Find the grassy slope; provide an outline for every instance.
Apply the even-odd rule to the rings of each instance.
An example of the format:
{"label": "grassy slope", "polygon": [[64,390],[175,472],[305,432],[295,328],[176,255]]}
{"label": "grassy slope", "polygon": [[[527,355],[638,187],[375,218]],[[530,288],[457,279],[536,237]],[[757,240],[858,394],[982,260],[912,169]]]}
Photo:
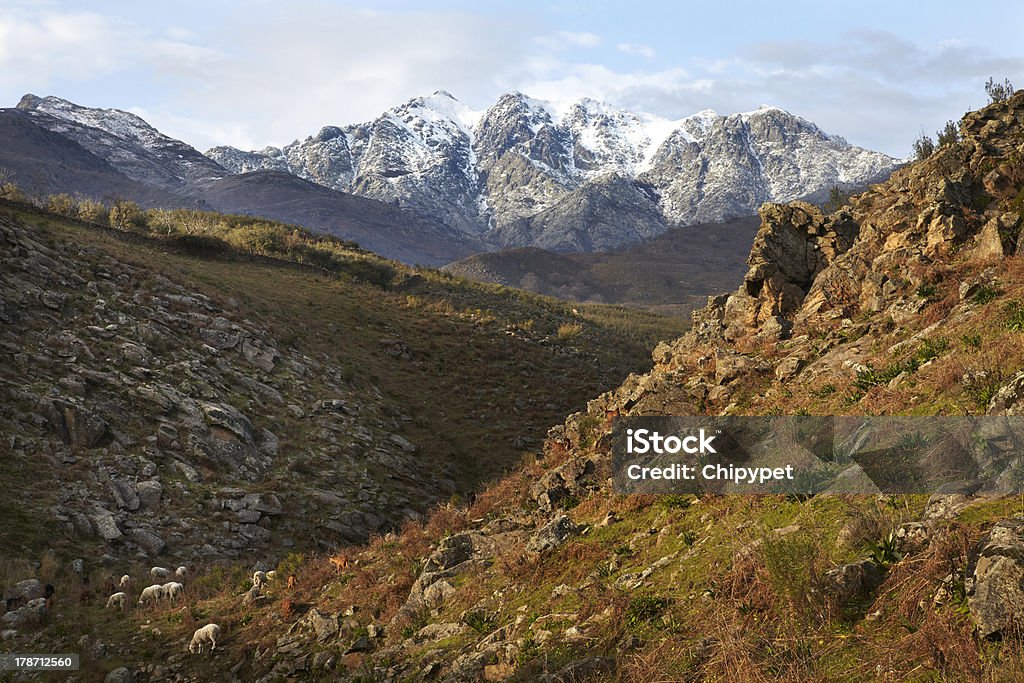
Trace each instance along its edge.
{"label": "grassy slope", "polygon": [[[396,406],[396,415],[412,417],[405,431],[431,460],[454,463],[459,491],[467,493],[515,464],[529,446],[539,447],[548,427],[596,393],[618,384],[627,373],[646,368],[654,342],[680,334],[682,321],[614,307],[588,306],[574,314],[571,307],[554,299],[466,282],[429,270],[417,271],[389,263],[401,276],[421,275],[411,288],[383,288],[348,276],[226,253],[217,258],[197,258],[182,251],[176,242],[125,234],[9,204],[5,210],[31,226],[41,240],[93,248],[219,300],[235,299],[241,314],[261,324],[283,348],[291,346],[313,357],[327,356],[349,368],[354,389],[379,390]],[[2,563],[4,586],[33,574],[62,587],[42,642],[72,645],[86,633],[111,644],[136,639],[129,660],[161,656],[182,649],[150,634],[139,640],[137,620],[122,621],[96,604],[77,605],[71,579],[61,568],[72,558],[96,549],[89,544],[55,541],[44,526],[36,523],[38,508],[51,504],[52,491],[34,475],[31,462],[22,460],[7,465],[0,500],[6,549]],[[220,595],[226,585],[236,590],[242,579],[236,569],[213,570],[205,578],[208,596]],[[285,415],[280,425],[281,440],[300,444],[315,437]],[[380,346],[383,339],[400,339],[412,350],[412,360],[393,359]],[[138,615],[171,626],[192,621],[177,612]],[[120,660],[114,653],[86,668],[88,681]],[[363,253],[359,259],[381,260]],[[199,606],[196,615],[211,608]]]}

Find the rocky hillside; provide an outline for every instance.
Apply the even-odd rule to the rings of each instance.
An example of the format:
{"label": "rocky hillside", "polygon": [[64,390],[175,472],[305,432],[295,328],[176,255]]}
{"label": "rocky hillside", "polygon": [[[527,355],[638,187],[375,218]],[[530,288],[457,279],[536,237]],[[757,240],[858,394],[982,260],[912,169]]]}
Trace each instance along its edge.
{"label": "rocky hillside", "polygon": [[[252,564],[203,570],[186,595],[187,606],[134,609],[113,618],[99,604],[56,602],[48,624],[20,626],[13,642],[20,648],[61,650],[77,642],[100,677],[112,669],[140,680],[277,680],[287,677],[336,680],[549,681],[755,680],[1018,680],[1024,671],[1022,566],[1021,501],[968,490],[930,496],[620,496],[610,488],[610,429],[616,416],[679,414],[1018,414],[1023,403],[1024,270],[1017,249],[1024,184],[1024,91],[963,118],[961,141],[947,145],[828,215],[805,203],[766,206],[741,287],[695,313],[692,331],[655,349],[652,369],[599,396],[552,430],[534,456],[465,505],[449,504],[338,559],[288,557],[278,565],[278,581],[253,591],[244,580]],[[210,621],[221,625],[223,638],[214,654],[188,655],[185,648],[195,628]]]}
{"label": "rocky hillside", "polygon": [[[438,502],[470,494],[482,480],[501,473],[542,440],[547,424],[584,396],[642,366],[646,348],[678,322],[601,306],[576,312],[551,300],[465,283],[431,271],[415,271],[344,244],[327,241],[335,257],[316,266],[247,255],[215,237],[111,230],[8,202],[0,210],[1,345],[6,359],[0,368],[4,396],[0,416],[7,484],[0,494],[5,568],[17,558],[37,560],[49,549],[86,559],[91,569],[137,562],[202,563],[242,557],[247,562],[336,548],[418,518]],[[299,242],[298,229],[235,217],[230,234],[272,241],[275,228]]]}

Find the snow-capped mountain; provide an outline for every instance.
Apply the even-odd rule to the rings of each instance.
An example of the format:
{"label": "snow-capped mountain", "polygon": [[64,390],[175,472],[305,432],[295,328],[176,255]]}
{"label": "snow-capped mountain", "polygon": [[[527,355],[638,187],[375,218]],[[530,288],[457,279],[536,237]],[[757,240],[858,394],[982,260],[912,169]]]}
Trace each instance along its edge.
{"label": "snow-capped mountain", "polygon": [[[407,101],[366,123],[324,127],[316,134],[283,146],[251,151],[216,146],[205,154],[156,130],[137,115],[113,109],[91,109],[57,98],[26,95],[12,112],[80,146],[134,183],[212,206],[230,196],[230,211],[273,210],[275,219],[289,220],[288,207],[295,205],[295,219],[340,234],[355,223],[330,224],[328,206],[355,206],[318,190],[350,194],[385,205],[373,210],[383,224],[419,225],[430,251],[417,252],[414,235],[406,229],[392,231],[402,248],[387,250],[389,236],[372,233],[372,243],[385,253],[425,262],[443,262],[446,240],[452,256],[476,247],[538,246],[563,251],[604,250],[656,236],[673,226],[718,221],[753,214],[763,202],[823,197],[834,184],[848,189],[884,179],[900,161],[847,143],[843,138],[825,133],[811,122],[772,106],[726,117],[709,110],[676,121],[628,111],[587,98],[571,103],[553,103],[509,92],[484,111],[472,110],[445,91]],[[244,182],[223,184],[230,178],[254,173],[266,175]],[[282,172],[309,183],[284,187]],[[82,175],[80,191],[94,187]],[[323,208],[312,211],[303,202]]]}
{"label": "snow-capped mountain", "polygon": [[118,170],[131,179],[165,190],[184,192],[191,186],[202,181],[230,175],[222,166],[185,143],[160,133],[140,117],[121,110],[83,107],[56,97],[39,97],[29,94],[23,97],[16,108],[28,114],[41,127],[71,139],[95,155],[108,161]]}
{"label": "snow-capped mountain", "polygon": [[533,245],[606,248],[665,230],[667,226],[721,220],[754,213],[763,202],[821,196],[835,184],[846,189],[882,179],[901,162],[891,157],[850,145],[843,138],[827,134],[811,122],[772,106],[726,117],[707,110],[676,121],[627,111],[588,98],[561,105],[514,93],[506,94],[484,112],[473,111],[441,90],[426,98],[415,98],[366,124],[323,128],[319,134],[280,148],[248,153],[228,147],[211,148],[206,154],[234,173],[257,169],[285,170],[328,187],[391,202],[471,235],[485,235],[501,246]]}

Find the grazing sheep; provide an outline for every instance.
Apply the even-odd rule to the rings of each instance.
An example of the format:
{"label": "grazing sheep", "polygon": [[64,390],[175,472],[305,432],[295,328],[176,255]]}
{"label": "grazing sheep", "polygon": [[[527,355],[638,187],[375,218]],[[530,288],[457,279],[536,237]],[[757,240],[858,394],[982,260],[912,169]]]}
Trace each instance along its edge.
{"label": "grazing sheep", "polygon": [[208,641],[211,644],[210,649],[211,653],[215,649],[217,638],[219,638],[222,629],[216,624],[211,623],[200,628],[195,631],[188,647],[190,653],[197,653],[201,654],[203,650],[203,644]]}
{"label": "grazing sheep", "polygon": [[132,581],[131,577],[125,573],[120,579],[118,586],[123,589],[127,589],[131,587]]}
{"label": "grazing sheep", "polygon": [[179,566],[174,573],[177,578],[182,579],[186,577],[187,572],[187,568],[184,566]]}
{"label": "grazing sheep", "polygon": [[173,603],[181,594],[183,590],[183,584],[176,582],[170,582],[162,585],[163,596]]}
{"label": "grazing sheep", "polygon": [[264,587],[268,582],[268,578],[266,573],[262,571],[256,571],[253,575],[253,587],[256,589],[260,589]]}
{"label": "grazing sheep", "polygon": [[160,580],[163,579],[169,579],[173,575],[172,571],[166,568],[160,567],[152,567],[150,571],[152,578]]}
{"label": "grazing sheep", "polygon": [[295,587],[297,579],[295,574],[290,574],[287,578],[287,587],[290,589]]}
{"label": "grazing sheep", "polygon": [[108,608],[117,607],[124,611],[127,597],[126,592],[118,592],[111,595],[108,599],[106,606]]}
{"label": "grazing sheep", "polygon": [[141,605],[148,601],[157,602],[162,598],[164,589],[162,585],[158,584],[155,584],[144,588],[137,603]]}
{"label": "grazing sheep", "polygon": [[277,573],[275,569],[270,571],[266,572],[267,579],[270,581],[275,581]]}

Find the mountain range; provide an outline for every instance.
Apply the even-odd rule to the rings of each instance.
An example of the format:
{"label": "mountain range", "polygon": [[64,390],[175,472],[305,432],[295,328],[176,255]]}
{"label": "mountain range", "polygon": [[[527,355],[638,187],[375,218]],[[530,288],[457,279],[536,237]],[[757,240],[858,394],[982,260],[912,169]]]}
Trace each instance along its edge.
{"label": "mountain range", "polygon": [[753,214],[763,202],[822,198],[834,185],[847,190],[886,178],[900,160],[848,144],[843,138],[825,133],[813,123],[775,107],[725,116],[707,110],[676,121],[620,109],[588,98],[569,104],[536,100],[520,93],[506,93],[484,111],[472,110],[445,91],[413,99],[366,123],[324,127],[316,134],[283,146],[248,152],[220,145],[204,153],[161,133],[137,115],[118,110],[86,108],[59,98],[25,95],[15,109],[0,110],[0,127],[19,143],[0,152],[0,161],[26,189],[37,192],[68,191],[91,195],[114,192],[147,205],[185,205],[258,215],[293,222],[359,242],[365,247],[408,262],[440,264],[478,252],[507,247],[535,247],[564,252],[587,252],[617,248],[657,236],[676,226],[725,220]]}

